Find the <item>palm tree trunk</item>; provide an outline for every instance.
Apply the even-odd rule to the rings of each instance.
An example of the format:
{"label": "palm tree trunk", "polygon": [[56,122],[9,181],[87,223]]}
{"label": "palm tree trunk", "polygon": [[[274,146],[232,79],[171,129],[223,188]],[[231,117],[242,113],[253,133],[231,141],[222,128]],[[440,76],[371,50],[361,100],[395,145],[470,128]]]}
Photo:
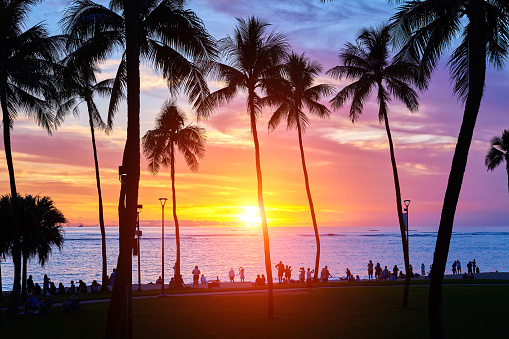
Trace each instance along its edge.
{"label": "palm tree trunk", "polygon": [[124,6],[126,41],[127,97],[127,135],[122,162],[122,166],[127,177],[120,191],[119,206],[119,257],[116,277],[107,319],[106,338],[132,338],[132,311],[129,307],[130,303],[126,296],[127,288],[132,294],[132,285],[128,286],[131,280],[132,272],[132,247],[137,210],[140,172],[140,128],[139,124],[140,100],[140,50],[138,38],[138,6],[136,0],[125,0]]}
{"label": "palm tree trunk", "polygon": [[268,318],[271,319],[274,317],[273,297],[273,287],[272,268],[270,254],[269,238],[267,222],[265,212],[263,197],[263,192],[262,177],[260,157],[259,143],[257,134],[256,119],[253,100],[254,94],[254,90],[250,90],[249,99],[251,130],[252,131],[255,149],[255,155],[257,179],[257,185],[259,210],[262,226],[264,245],[265,263],[267,276],[268,290]]}
{"label": "palm tree trunk", "polygon": [[316,255],[314,275],[314,281],[318,281],[319,266],[320,256],[320,239],[317,224],[314,208],[313,202],[310,189],[308,176],[305,159],[302,137],[302,132],[300,122],[301,121],[297,120],[297,127],[299,144],[301,156],[301,160],[302,164],[306,190],[307,195],[308,199],[313,226],[315,235],[316,243]]}
{"label": "palm tree trunk", "polygon": [[22,264],[22,291],[23,301],[26,301],[27,297],[27,256],[25,255],[23,255]]}
{"label": "palm tree trunk", "polygon": [[170,157],[171,165],[171,172],[172,194],[172,207],[173,215],[175,226],[176,248],[176,254],[175,275],[174,280],[175,278],[175,287],[181,286],[176,282],[180,282],[180,245],[179,228],[179,224],[177,216],[176,207],[176,201],[175,178],[175,155],[174,144],[171,140],[171,153]]}
{"label": "palm tree trunk", "polygon": [[455,213],[467,162],[469,150],[483,94],[486,70],[486,42],[485,11],[482,4],[472,0],[469,15],[471,30],[468,54],[469,61],[468,77],[469,87],[464,111],[464,115],[457,142],[453,158],[443,205],[435,250],[428,302],[429,329],[431,338],[444,338],[445,334],[442,319],[442,283],[449,251]]}
{"label": "palm tree trunk", "polygon": [[99,222],[101,234],[102,246],[102,282],[101,291],[108,291],[107,282],[107,259],[106,248],[105,229],[103,213],[103,207],[101,187],[100,179],[99,166],[98,161],[94,127],[92,114],[91,110],[91,106],[87,100],[88,111],[89,115],[89,122],[91,133],[91,137],[93,150],[95,170],[96,182],[97,189],[98,193],[99,215]]}
{"label": "palm tree trunk", "polygon": [[392,167],[395,187],[396,197],[397,210],[403,249],[405,268],[405,283],[403,300],[402,307],[407,307],[408,303],[410,281],[409,256],[409,252],[403,216],[402,204],[399,180],[395,156],[393,143],[388,120],[387,112],[383,112],[384,121],[389,143],[391,160]]}
{"label": "palm tree trunk", "polygon": [[[20,225],[18,215],[18,202],[13,163],[10,138],[10,132],[11,122],[7,107],[7,99],[5,91],[2,91],[0,100],[1,108],[2,108],[4,147],[9,176],[11,195],[12,207],[11,213],[13,225],[13,238],[12,253],[14,272],[14,280],[10,303],[9,304],[6,316],[11,317],[17,316],[20,290],[21,272],[21,240]],[[7,87],[5,79],[3,82],[3,89]]]}

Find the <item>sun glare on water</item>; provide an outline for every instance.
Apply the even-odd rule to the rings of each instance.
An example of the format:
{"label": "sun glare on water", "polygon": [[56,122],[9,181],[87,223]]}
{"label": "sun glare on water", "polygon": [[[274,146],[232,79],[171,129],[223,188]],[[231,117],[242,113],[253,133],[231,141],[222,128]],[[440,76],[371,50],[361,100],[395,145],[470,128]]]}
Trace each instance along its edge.
{"label": "sun glare on water", "polygon": [[244,227],[255,227],[260,226],[261,222],[260,216],[259,213],[259,209],[258,207],[250,206],[246,206],[242,208],[244,210],[243,214],[239,216],[239,220],[246,223]]}

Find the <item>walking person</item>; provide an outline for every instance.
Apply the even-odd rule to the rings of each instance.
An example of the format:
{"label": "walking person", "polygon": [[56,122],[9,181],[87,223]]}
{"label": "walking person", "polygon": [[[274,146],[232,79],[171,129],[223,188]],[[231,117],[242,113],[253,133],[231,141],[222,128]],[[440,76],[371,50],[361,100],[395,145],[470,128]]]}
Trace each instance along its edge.
{"label": "walking person", "polygon": [[281,260],[279,263],[275,265],[278,271],[278,275],[279,283],[282,283],[285,271],[285,265],[284,265]]}
{"label": "walking person", "polygon": [[373,278],[373,268],[374,266],[372,260],[369,260],[369,262],[367,266],[368,268],[368,279],[370,282]]}
{"label": "walking person", "polygon": [[231,270],[229,272],[230,283],[234,283],[235,273],[234,269],[232,267]]}
{"label": "walking person", "polygon": [[346,277],[348,281],[349,281],[351,274],[351,270],[350,272],[349,268],[346,268],[346,272],[345,270],[346,274]]}
{"label": "walking person", "polygon": [[381,279],[382,269],[380,263],[377,263],[375,269],[375,277],[376,281],[380,281]]}
{"label": "walking person", "polygon": [[398,277],[398,272],[399,270],[396,264],[393,269],[393,274],[396,280]]}
{"label": "walking person", "polygon": [[307,269],[306,276],[306,280],[307,288],[312,288],[312,274],[314,273],[314,269],[312,270],[311,271],[309,267]]}
{"label": "walking person", "polygon": [[196,265],[193,271],[192,270],[193,278],[193,288],[198,288],[199,281],[200,277],[200,273],[201,273],[197,266]]}
{"label": "walking person", "polygon": [[240,282],[243,283],[244,281],[245,275],[244,268],[242,267],[239,268],[239,272]]}
{"label": "walking person", "polygon": [[470,275],[472,272],[472,263],[470,260],[467,265],[468,274]]}
{"label": "walking person", "polygon": [[287,265],[286,264],[285,273],[285,279],[287,283],[290,283],[291,278],[291,274],[292,270],[291,266]]}
{"label": "walking person", "polygon": [[460,274],[462,273],[461,264],[460,260],[459,259],[455,262],[457,262],[457,273]]}

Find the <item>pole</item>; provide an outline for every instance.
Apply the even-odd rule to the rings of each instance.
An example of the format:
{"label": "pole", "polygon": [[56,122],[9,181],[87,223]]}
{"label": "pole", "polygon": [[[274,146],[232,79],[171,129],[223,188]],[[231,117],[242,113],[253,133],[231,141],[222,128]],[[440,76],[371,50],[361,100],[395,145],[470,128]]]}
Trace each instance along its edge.
{"label": "pole", "polygon": [[[139,218],[140,210],[138,210],[137,215],[137,243],[138,263],[138,291],[140,291],[142,290],[141,285],[141,271],[140,252],[140,227]],[[139,209],[141,205],[138,205],[138,207]]]}
{"label": "pole", "polygon": [[167,198],[159,198],[162,208],[162,273],[161,277],[162,281],[161,296],[166,296],[164,292],[164,207],[167,200]]}
{"label": "pole", "polygon": [[162,287],[161,294],[164,295],[164,203],[162,206],[162,277]]}

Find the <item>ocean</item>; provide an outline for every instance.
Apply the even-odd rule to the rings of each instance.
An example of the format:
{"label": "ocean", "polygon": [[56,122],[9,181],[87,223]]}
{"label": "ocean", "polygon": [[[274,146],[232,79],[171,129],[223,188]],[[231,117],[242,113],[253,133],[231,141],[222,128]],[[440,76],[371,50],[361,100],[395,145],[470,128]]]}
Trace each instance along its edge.
{"label": "ocean", "polygon": [[[222,282],[228,280],[228,272],[232,268],[238,273],[240,267],[244,267],[246,281],[254,281],[257,274],[265,273],[262,231],[260,227],[182,227],[180,231],[181,237],[181,270],[185,282],[192,282],[192,271],[196,264],[207,278],[219,277]],[[367,279],[367,264],[369,260],[391,268],[395,265],[404,270],[402,247],[399,229],[395,227],[320,227],[321,252],[320,267],[327,265],[335,280],[345,276],[347,266],[353,274]],[[28,264],[28,273],[41,285],[45,273],[57,284],[62,281],[68,287],[71,280],[83,280],[89,285],[94,279],[101,283],[102,260],[101,253],[101,238],[99,228],[83,227],[64,227],[64,246],[61,252],[56,248],[44,267],[40,267],[36,258]],[[475,259],[482,272],[509,271],[507,260],[509,256],[509,227],[470,227],[453,230],[446,274],[451,274],[451,263],[458,259],[462,262],[462,267],[465,272],[468,261]],[[271,256],[273,274],[277,279],[277,271],[274,266],[280,261],[293,268],[293,277],[297,277],[300,267],[314,267],[316,248],[314,233],[312,227],[274,227],[269,229]],[[161,275],[161,228],[142,228],[141,246],[141,284],[153,282]],[[420,264],[424,263],[427,271],[432,261],[437,232],[436,228],[422,228],[411,229],[409,238],[410,260],[416,273],[420,273]],[[175,260],[175,239],[173,227],[165,227],[165,280],[169,282]],[[110,226],[106,231],[108,267],[108,275],[116,264],[118,253],[118,229]],[[13,277],[13,267],[11,257],[1,260],[2,286],[4,291],[12,289]],[[138,256],[132,256],[133,284],[138,282],[137,264]]]}

